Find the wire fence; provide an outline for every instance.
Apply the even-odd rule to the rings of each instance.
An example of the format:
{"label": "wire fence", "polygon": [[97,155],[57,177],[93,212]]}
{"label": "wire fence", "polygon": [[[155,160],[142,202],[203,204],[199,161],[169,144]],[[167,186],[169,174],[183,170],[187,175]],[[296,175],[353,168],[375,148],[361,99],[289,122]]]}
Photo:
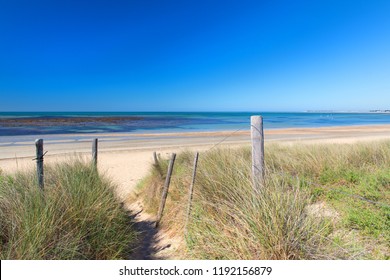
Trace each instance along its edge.
{"label": "wire fence", "polygon": [[219,146],[234,135],[241,131],[248,130],[248,126],[246,124],[245,126],[243,125],[242,127],[232,132],[226,136],[221,140],[215,144],[210,148],[206,150],[206,152],[211,150]]}

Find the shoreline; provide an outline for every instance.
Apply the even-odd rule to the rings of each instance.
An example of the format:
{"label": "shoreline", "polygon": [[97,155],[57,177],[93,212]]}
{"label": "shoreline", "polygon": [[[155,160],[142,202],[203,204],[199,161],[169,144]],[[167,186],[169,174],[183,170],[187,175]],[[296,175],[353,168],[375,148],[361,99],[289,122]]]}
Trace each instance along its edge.
{"label": "shoreline", "polygon": [[[230,144],[239,143],[250,143],[250,129],[237,129],[239,130],[217,131],[189,132],[153,133],[110,133],[88,134],[65,134],[57,135],[58,138],[51,138],[52,134],[44,135],[14,136],[0,136],[0,160],[14,158],[22,158],[28,156],[26,148],[31,147],[35,148],[35,140],[40,138],[44,140],[45,147],[49,147],[53,150],[50,154],[82,153],[87,152],[93,138],[99,138],[99,151],[130,150],[143,150],[153,148],[192,146],[214,145],[222,141]],[[390,138],[390,124],[388,125],[330,126],[326,127],[267,129],[264,130],[265,142],[274,141],[292,142],[303,141],[311,141],[315,140],[328,142],[333,140],[338,142],[343,141],[355,141],[367,139],[379,139]],[[30,153],[31,157],[35,153]]]}
{"label": "shoreline", "polygon": [[[182,136],[225,136],[233,133],[239,135],[245,135],[250,133],[249,124],[248,125],[248,129],[224,130],[210,130],[196,131],[174,132],[154,132],[147,133],[125,132],[115,132],[93,133],[73,133],[51,134],[37,134],[15,135],[6,135],[0,136],[0,146],[2,143],[1,139],[8,138],[31,138],[35,139],[42,138],[52,139],[49,141],[61,141],[63,137],[64,139],[70,141],[64,138],[70,138],[76,140],[80,138],[87,138],[91,139],[101,137],[139,137]],[[290,132],[294,134],[303,133],[315,133],[335,131],[371,130],[388,130],[390,133],[390,124],[373,124],[371,125],[359,125],[337,126],[306,127],[297,127],[275,128],[265,128],[264,130],[265,134],[284,134]],[[56,138],[62,138],[60,139],[54,139]]]}

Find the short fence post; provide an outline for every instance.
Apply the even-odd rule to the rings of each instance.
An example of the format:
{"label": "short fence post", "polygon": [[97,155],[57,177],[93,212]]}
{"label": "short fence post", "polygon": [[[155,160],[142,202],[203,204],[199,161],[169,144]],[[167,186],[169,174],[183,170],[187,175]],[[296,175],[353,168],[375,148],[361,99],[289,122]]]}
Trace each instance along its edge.
{"label": "short fence post", "polygon": [[43,159],[44,156],[43,151],[43,139],[38,139],[35,141],[36,149],[36,154],[37,170],[37,174],[38,184],[42,191],[44,188],[44,178]]}
{"label": "short fence post", "polygon": [[93,141],[92,148],[92,162],[95,168],[97,168],[97,164],[98,150],[98,140],[96,137]]}
{"label": "short fence post", "polygon": [[194,160],[194,164],[193,169],[192,179],[189,190],[189,195],[187,213],[185,225],[185,235],[187,235],[188,229],[187,230],[190,215],[191,209],[192,200],[193,194],[193,189],[195,181],[197,166],[198,159],[199,155],[199,152],[196,152]]}
{"label": "short fence post", "polygon": [[253,188],[258,191],[264,183],[264,141],[263,124],[263,120],[262,116],[251,116],[251,130],[252,152],[252,172]]}
{"label": "short fence post", "polygon": [[156,224],[155,226],[158,227],[159,223],[160,223],[165,205],[168,193],[169,186],[172,173],[175,159],[177,154],[173,153],[169,163],[168,171],[166,177],[165,183],[163,189],[162,196],[159,208],[157,217]]}
{"label": "short fence post", "polygon": [[158,165],[158,161],[157,154],[156,152],[153,152],[154,165],[157,166]]}

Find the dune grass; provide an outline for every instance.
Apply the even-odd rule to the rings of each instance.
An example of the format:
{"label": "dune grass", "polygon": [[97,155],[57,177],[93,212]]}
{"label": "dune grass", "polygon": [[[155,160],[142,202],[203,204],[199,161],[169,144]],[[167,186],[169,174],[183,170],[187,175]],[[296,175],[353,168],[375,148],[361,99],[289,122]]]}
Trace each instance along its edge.
{"label": "dune grass", "polygon": [[[162,225],[170,234],[182,237],[185,241],[183,258],[210,259],[388,259],[390,239],[390,148],[390,142],[377,142],[364,144],[279,145],[275,144],[266,145],[266,182],[260,190],[253,190],[251,176],[251,152],[249,147],[238,149],[215,149],[200,154],[191,215],[186,237],[184,227],[189,186],[191,178],[194,153],[186,152],[179,155],[176,162]],[[156,213],[167,166],[167,160],[161,160],[158,166],[154,166],[149,174],[140,185],[140,194],[149,213]]]}
{"label": "dune grass", "polygon": [[43,193],[36,184],[36,176],[33,172],[10,175],[0,174],[0,259],[117,259],[126,258],[129,246],[134,242],[136,236],[128,217],[114,196],[112,183],[101,175],[90,165],[78,160],[59,164],[53,166],[45,166],[45,188]]}

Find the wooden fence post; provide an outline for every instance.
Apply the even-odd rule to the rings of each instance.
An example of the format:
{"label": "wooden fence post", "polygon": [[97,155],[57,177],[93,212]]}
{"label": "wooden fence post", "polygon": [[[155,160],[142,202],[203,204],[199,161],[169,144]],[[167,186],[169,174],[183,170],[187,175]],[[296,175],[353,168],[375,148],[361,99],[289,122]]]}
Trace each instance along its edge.
{"label": "wooden fence post", "polygon": [[187,229],[190,215],[191,209],[192,200],[193,194],[193,189],[195,181],[197,166],[198,159],[199,155],[199,152],[196,152],[194,160],[194,164],[193,169],[192,179],[189,190],[189,195],[187,213],[185,225],[185,235],[187,235]]}
{"label": "wooden fence post", "polygon": [[92,146],[92,162],[95,168],[97,168],[97,164],[98,150],[98,140],[96,137],[93,141]]}
{"label": "wooden fence post", "polygon": [[263,120],[262,116],[251,116],[251,130],[252,152],[252,172],[253,188],[258,191],[264,183],[264,141],[263,124]]}
{"label": "wooden fence post", "polygon": [[44,178],[43,159],[43,155],[44,157],[43,150],[43,139],[38,139],[35,141],[36,149],[36,154],[37,170],[37,174],[38,184],[42,191],[44,188]]}
{"label": "wooden fence post", "polygon": [[159,223],[160,223],[165,205],[166,200],[168,193],[169,186],[172,173],[175,159],[177,154],[173,153],[170,160],[169,164],[165,182],[163,189],[162,196],[159,208],[157,217],[156,224],[155,226],[158,227]]}
{"label": "wooden fence post", "polygon": [[156,152],[153,152],[154,165],[157,166],[158,165],[158,161],[157,154]]}

